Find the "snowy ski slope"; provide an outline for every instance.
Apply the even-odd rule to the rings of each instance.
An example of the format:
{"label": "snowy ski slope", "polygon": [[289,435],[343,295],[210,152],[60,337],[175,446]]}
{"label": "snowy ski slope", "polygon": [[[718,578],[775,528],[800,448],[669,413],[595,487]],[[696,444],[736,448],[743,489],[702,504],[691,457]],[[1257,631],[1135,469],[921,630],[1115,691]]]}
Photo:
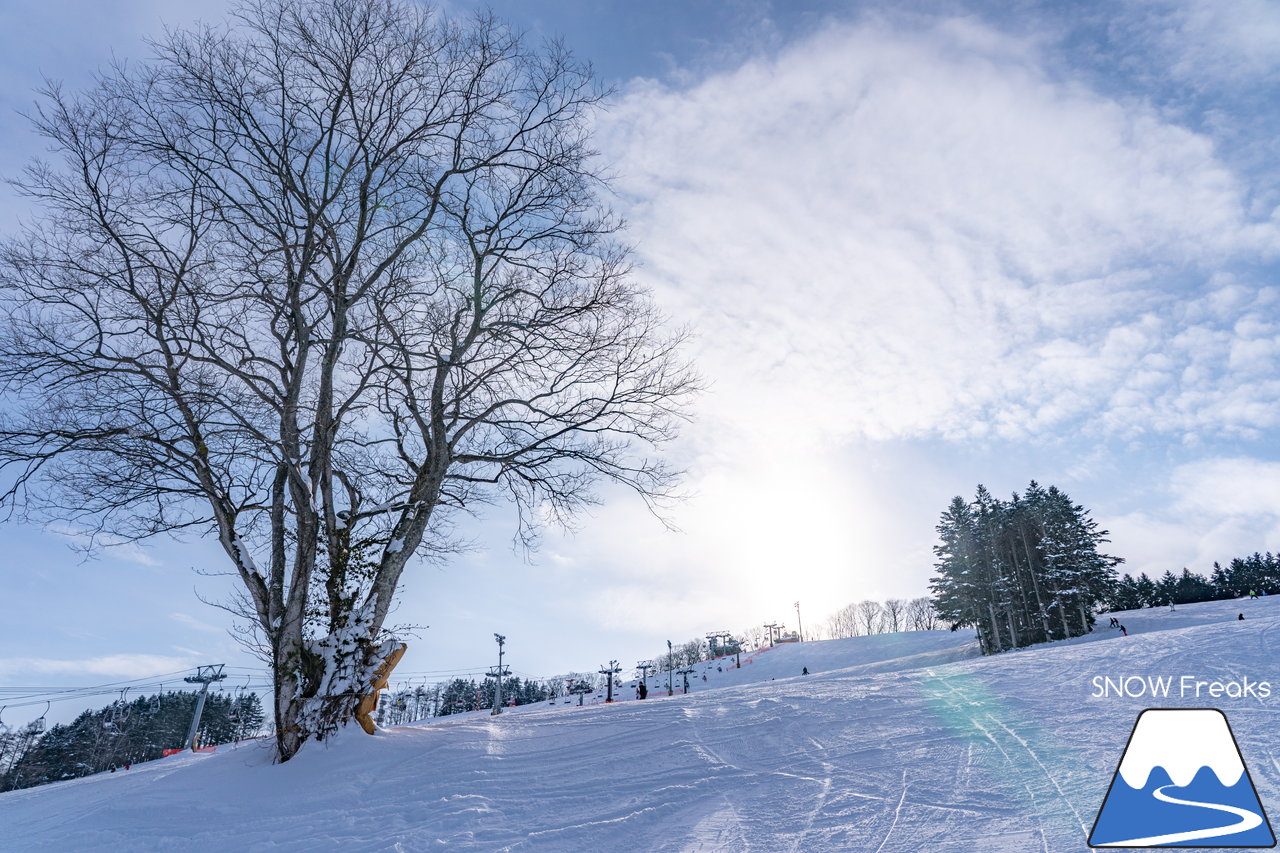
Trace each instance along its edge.
{"label": "snowy ski slope", "polygon": [[[353,731],[282,766],[270,766],[267,748],[248,743],[207,756],[177,756],[116,773],[0,795],[0,849],[20,851],[168,850],[221,851],[760,851],[900,853],[987,851],[1066,853],[1081,852],[1135,719],[1147,707],[1219,707],[1227,714],[1264,807],[1280,815],[1280,665],[1280,597],[1119,614],[1131,636],[1108,630],[1106,615],[1092,637],[985,658],[970,658],[972,636],[942,632],[783,646],[760,655],[741,669],[697,678],[691,694],[578,708],[560,705],[501,715],[472,714],[393,729],[372,738]],[[1183,674],[1204,682],[1270,681],[1270,698],[1095,696],[1095,677],[1168,676],[1175,687]]]}

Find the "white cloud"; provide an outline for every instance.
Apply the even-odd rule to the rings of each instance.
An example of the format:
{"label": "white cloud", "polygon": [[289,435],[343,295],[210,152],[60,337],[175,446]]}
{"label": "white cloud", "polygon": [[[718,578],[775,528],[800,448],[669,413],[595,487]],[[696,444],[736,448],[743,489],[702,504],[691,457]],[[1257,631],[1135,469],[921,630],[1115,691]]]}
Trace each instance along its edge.
{"label": "white cloud", "polygon": [[[721,419],[786,433],[813,423],[834,436],[1032,435],[1102,409],[1113,389],[1127,424],[1140,409],[1154,409],[1144,428],[1175,431],[1205,426],[1184,396],[1189,390],[1215,393],[1211,376],[1180,373],[1207,357],[1243,357],[1265,367],[1272,352],[1245,344],[1254,331],[1190,323],[1183,315],[1187,288],[1199,286],[1203,300],[1258,299],[1257,288],[1236,280],[1222,299],[1206,273],[1197,286],[1195,270],[1238,255],[1262,253],[1277,234],[1272,223],[1247,220],[1242,183],[1216,160],[1210,139],[1161,121],[1152,109],[1113,101],[1042,75],[1019,43],[966,24],[913,34],[869,24],[833,29],[768,61],[760,60],[682,92],[646,82],[626,98],[605,127],[608,151],[618,156],[646,276],[672,311],[701,332],[700,362],[716,384],[710,407]],[[1271,415],[1236,407],[1225,426],[1249,429],[1273,424]],[[1164,343],[1183,333],[1204,333],[1170,353]],[[1255,380],[1263,402],[1280,401],[1280,390]]]}
{"label": "white cloud", "polygon": [[1185,567],[1206,575],[1215,561],[1223,562],[1258,551],[1280,551],[1280,462],[1238,457],[1202,459],[1175,467],[1153,492],[1168,496],[1165,503],[1115,518],[1109,525],[1113,534],[1113,552],[1131,559],[1121,570],[1136,575],[1144,571],[1153,577]]}
{"label": "white cloud", "polygon": [[80,659],[58,659],[27,657],[0,658],[0,677],[42,675],[94,675],[127,678],[142,678],[187,669],[194,666],[194,656],[179,657],[144,654],[118,654]]}
{"label": "white cloud", "polygon": [[1166,58],[1171,72],[1179,78],[1197,84],[1207,81],[1218,83],[1243,83],[1253,78],[1264,78],[1280,69],[1280,6],[1270,0],[1152,0],[1129,11],[1146,17],[1145,24],[1150,36]]}
{"label": "white cloud", "polygon": [[123,561],[150,567],[161,566],[160,562],[153,557],[139,544],[105,533],[92,534],[88,531],[60,523],[46,525],[46,530],[69,542],[77,549],[84,549],[93,544],[96,553]]}
{"label": "white cloud", "polygon": [[1280,520],[1280,463],[1247,458],[1215,458],[1179,466],[1170,478],[1178,509],[1211,519],[1260,518],[1274,523]]}
{"label": "white cloud", "polygon": [[[605,150],[618,163],[623,201],[647,280],[669,312],[699,333],[695,358],[712,385],[685,437],[695,499],[676,511],[682,535],[669,537],[633,510],[611,504],[576,539],[554,543],[560,572],[607,577],[594,597],[602,621],[631,616],[653,623],[718,622],[740,613],[786,618],[771,608],[800,596],[820,612],[858,598],[922,594],[932,560],[928,522],[886,510],[874,461],[900,439],[1023,440],[1089,431],[1102,438],[1251,436],[1277,425],[1280,397],[1272,323],[1275,295],[1242,273],[1215,272],[1244,258],[1243,268],[1274,251],[1276,223],[1248,218],[1246,184],[1219,162],[1209,138],[1168,123],[1148,105],[1110,99],[1040,70],[1035,46],[968,23],[947,22],[916,32],[866,22],[830,29],[779,53],[681,90],[647,81],[627,93],[601,130]],[[1171,555],[1173,541],[1141,533],[1179,522],[1156,519],[1129,537],[1154,559]],[[863,465],[849,466],[851,447],[859,447]],[[1227,542],[1223,526],[1203,547]]]}
{"label": "white cloud", "polygon": [[172,620],[186,626],[200,631],[218,633],[223,631],[223,628],[202,621],[188,614],[181,612],[172,612],[169,617]]}

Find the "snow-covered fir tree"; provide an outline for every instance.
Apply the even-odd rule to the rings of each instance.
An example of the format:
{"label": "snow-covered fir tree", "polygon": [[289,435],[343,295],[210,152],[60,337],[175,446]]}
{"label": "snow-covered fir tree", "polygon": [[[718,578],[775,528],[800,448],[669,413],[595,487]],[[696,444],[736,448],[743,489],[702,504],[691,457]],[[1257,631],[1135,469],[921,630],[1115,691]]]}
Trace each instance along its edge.
{"label": "snow-covered fir tree", "polygon": [[988,654],[1048,640],[1077,636],[1092,629],[1094,605],[1111,597],[1119,558],[1100,553],[1099,546],[1109,540],[1087,511],[1054,486],[1045,489],[1032,480],[1023,496],[1015,493],[1008,501],[1000,501],[980,484],[972,503],[956,496],[942,515],[937,528],[939,543],[935,548],[937,575],[931,581],[934,608],[940,617],[954,627],[967,626],[977,629],[982,650]]}

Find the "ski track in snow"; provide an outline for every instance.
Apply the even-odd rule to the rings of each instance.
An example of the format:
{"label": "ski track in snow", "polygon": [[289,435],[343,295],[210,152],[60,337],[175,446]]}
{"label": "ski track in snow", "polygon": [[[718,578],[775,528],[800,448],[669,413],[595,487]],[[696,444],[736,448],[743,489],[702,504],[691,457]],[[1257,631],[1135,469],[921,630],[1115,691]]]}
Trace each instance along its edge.
{"label": "ski track in snow", "polygon": [[[601,705],[520,708],[495,718],[479,712],[387,730],[374,737],[345,732],[328,745],[313,745],[288,764],[273,767],[262,743],[202,756],[177,756],[119,772],[0,795],[0,850],[41,851],[352,851],[558,853],[633,849],[677,853],[1086,853],[1086,836],[1138,712],[1154,703],[1148,698],[1091,698],[1092,675],[1194,675],[1203,679],[1242,677],[1273,680],[1280,596],[1273,602],[1227,602],[1121,614],[1131,636],[1099,629],[1089,637],[978,659],[964,634],[894,635],[778,647],[722,673],[706,665],[691,694]],[[1225,708],[1264,803],[1280,795],[1280,762],[1271,750],[1280,696],[1266,702],[1186,699],[1163,704]]]}
{"label": "ski track in snow", "polygon": [[875,853],[880,853],[888,842],[898,824],[903,804],[904,804],[909,786],[907,782],[907,770],[904,768],[902,776],[902,789],[900,798],[895,808],[893,820],[876,850]]}

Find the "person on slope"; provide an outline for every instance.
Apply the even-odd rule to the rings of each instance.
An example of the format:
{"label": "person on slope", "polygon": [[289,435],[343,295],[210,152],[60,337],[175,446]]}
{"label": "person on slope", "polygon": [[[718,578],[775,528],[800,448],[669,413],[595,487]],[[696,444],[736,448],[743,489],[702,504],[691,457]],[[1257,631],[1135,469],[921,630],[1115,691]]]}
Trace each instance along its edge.
{"label": "person on slope", "polygon": [[1123,636],[1127,636],[1127,630],[1123,624],[1122,623],[1119,627],[1119,628]]}
{"label": "person on slope", "polygon": [[802,669],[802,675],[807,675],[810,673],[809,672],[806,665]]}
{"label": "person on slope", "polygon": [[1242,612],[1238,616],[1238,620],[1244,620],[1245,618]]}
{"label": "person on slope", "polygon": [[639,699],[643,700],[647,698],[648,690],[646,681],[640,681],[638,689]]}
{"label": "person on slope", "polygon": [[1251,589],[1249,592],[1249,600],[1257,600],[1258,598],[1256,591]]}

